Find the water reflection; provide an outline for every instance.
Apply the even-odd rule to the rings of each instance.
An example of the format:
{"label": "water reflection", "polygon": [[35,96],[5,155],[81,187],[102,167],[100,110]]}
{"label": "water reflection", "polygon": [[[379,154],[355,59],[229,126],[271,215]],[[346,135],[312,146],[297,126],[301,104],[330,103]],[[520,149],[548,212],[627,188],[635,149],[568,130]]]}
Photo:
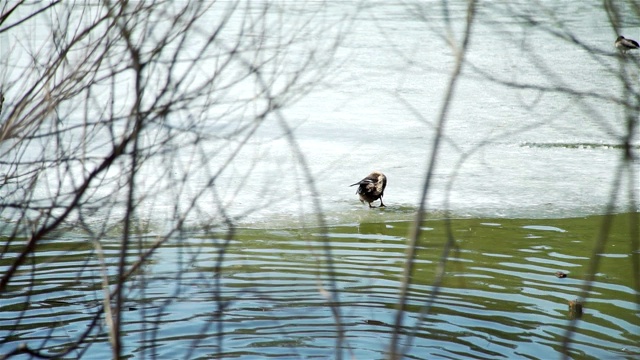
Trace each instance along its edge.
{"label": "water reflection", "polygon": [[[141,358],[195,358],[200,357],[296,359],[336,357],[337,330],[335,317],[328,303],[332,289],[323,238],[314,229],[242,229],[226,247],[220,237],[195,233],[158,250],[153,260],[127,286],[127,300],[123,309],[125,355]],[[427,220],[407,307],[408,311],[402,338],[408,358],[558,358],[569,317],[576,316],[569,303],[578,299],[591,256],[592,243],[601,217],[555,220],[457,219],[450,224],[456,245],[446,266],[444,283],[423,322],[416,319],[434,291],[434,279],[446,232],[445,221]],[[14,280],[0,301],[0,331],[4,355],[22,343],[51,355],[66,349],[84,333],[102,307],[102,272],[99,257],[83,239],[77,238],[48,244]],[[342,353],[360,359],[383,358],[392,334],[409,221],[393,221],[334,226],[329,231],[334,278],[339,297],[339,314],[346,333]],[[640,355],[640,313],[630,274],[631,258],[624,225],[610,236],[594,283],[573,338],[572,355],[577,358],[622,358]],[[102,317],[86,342],[71,353],[71,357],[111,357],[107,329]],[[115,239],[103,243],[106,265],[114,268],[119,244]],[[221,267],[218,260],[222,248],[226,249]],[[11,252],[2,259],[2,267],[7,266]],[[556,277],[557,270],[567,274],[566,278]],[[622,214],[615,221],[626,221]]]}

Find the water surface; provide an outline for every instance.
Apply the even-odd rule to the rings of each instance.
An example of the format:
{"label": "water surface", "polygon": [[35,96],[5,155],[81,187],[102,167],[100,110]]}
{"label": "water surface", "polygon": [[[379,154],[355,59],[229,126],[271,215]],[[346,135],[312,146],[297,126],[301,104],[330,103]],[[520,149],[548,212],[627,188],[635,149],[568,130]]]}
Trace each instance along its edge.
{"label": "water surface", "polygon": [[[332,271],[328,267],[324,238],[313,229],[239,229],[231,242],[213,233],[190,233],[159,249],[151,261],[128,283],[126,304],[123,309],[125,354],[140,358],[268,358],[291,359],[336,357],[337,321],[328,303],[328,294],[335,286],[344,338],[342,355],[359,359],[383,358],[391,337],[397,307],[399,282],[404,266],[409,221],[382,221],[335,225],[328,229]],[[401,337],[407,358],[427,359],[440,357],[486,359],[505,358],[557,358],[571,317],[569,302],[578,298],[587,278],[594,244],[604,216],[553,220],[482,218],[425,221]],[[0,308],[3,354],[22,343],[45,348],[50,355],[64,349],[86,330],[102,304],[101,271],[96,250],[80,236],[50,239],[33,259],[33,264],[13,280]],[[601,262],[570,346],[573,359],[628,359],[640,357],[640,312],[630,273],[632,254],[627,234],[629,215],[618,215],[603,252],[594,256]],[[111,357],[103,320],[91,333],[96,338],[81,347],[89,358]],[[447,259],[442,286],[434,288],[437,270],[447,233],[453,237],[455,246]],[[105,262],[113,264],[117,260],[118,241],[103,242]],[[142,245],[154,242],[153,235],[140,235]],[[557,278],[558,271],[568,274],[566,278]],[[69,356],[76,357],[82,350],[74,350]],[[435,301],[427,310],[428,305],[437,290]]]}

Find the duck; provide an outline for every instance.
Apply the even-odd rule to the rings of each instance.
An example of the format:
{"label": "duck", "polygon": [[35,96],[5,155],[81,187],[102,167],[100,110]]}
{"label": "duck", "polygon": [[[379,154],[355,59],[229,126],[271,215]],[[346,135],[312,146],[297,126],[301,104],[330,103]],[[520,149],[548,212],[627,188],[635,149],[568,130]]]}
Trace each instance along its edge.
{"label": "duck", "polygon": [[380,207],[386,207],[382,200],[387,183],[387,178],[381,171],[373,171],[363,179],[349,186],[359,185],[356,193],[359,197],[361,203],[368,203],[369,208],[373,208],[372,203],[379,199],[380,201]]}
{"label": "duck", "polygon": [[639,49],[640,48],[640,44],[636,41],[632,39],[628,39],[623,36],[618,36],[614,44],[616,48],[620,50],[622,53],[626,53],[629,50]]}

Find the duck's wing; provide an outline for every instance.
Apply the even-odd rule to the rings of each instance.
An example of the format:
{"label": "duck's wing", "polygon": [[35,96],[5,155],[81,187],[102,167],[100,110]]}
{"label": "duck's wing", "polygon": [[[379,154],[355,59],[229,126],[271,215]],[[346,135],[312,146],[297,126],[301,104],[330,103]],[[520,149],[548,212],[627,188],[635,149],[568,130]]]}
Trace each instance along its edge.
{"label": "duck's wing", "polygon": [[628,39],[621,36],[616,40],[615,44],[617,47],[621,47],[625,48],[634,49],[640,48],[640,44],[636,41],[632,39]]}
{"label": "duck's wing", "polygon": [[380,193],[381,197],[387,185],[387,179],[385,175],[381,175],[380,177],[379,175],[378,181],[376,185],[376,190]]}
{"label": "duck's wing", "polygon": [[349,186],[352,186],[359,185],[358,189],[356,190],[356,194],[367,193],[371,192],[370,188],[374,185],[372,180],[368,178],[365,178],[360,181]]}
{"label": "duck's wing", "polygon": [[350,186],[361,185],[369,184],[374,182],[378,179],[375,179],[369,176],[368,176],[357,182],[355,183],[350,185]]}

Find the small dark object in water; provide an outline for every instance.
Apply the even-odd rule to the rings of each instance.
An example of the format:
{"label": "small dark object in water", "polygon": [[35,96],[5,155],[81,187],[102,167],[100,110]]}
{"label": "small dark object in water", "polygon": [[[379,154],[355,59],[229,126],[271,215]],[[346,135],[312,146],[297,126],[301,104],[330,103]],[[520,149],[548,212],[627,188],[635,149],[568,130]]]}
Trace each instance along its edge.
{"label": "small dark object in water", "polygon": [[386,207],[383,203],[382,199],[387,182],[386,176],[382,173],[378,171],[374,171],[366,177],[360,181],[349,186],[359,185],[356,192],[359,196],[361,203],[367,202],[370,208],[374,207],[370,204],[379,199],[381,204],[380,207]]}
{"label": "small dark object in water", "polygon": [[580,319],[583,313],[583,303],[580,299],[577,299],[569,301],[569,317],[572,319]]}
{"label": "small dark object in water", "polygon": [[630,50],[638,49],[640,48],[640,44],[634,40],[625,38],[624,36],[619,36],[616,40],[614,44],[616,48],[620,50],[623,54]]}
{"label": "small dark object in water", "polygon": [[559,278],[566,278],[567,276],[567,274],[560,271],[559,271],[555,273],[555,276]]}
{"label": "small dark object in water", "polygon": [[379,325],[377,326],[388,325],[381,321],[368,319],[368,320],[365,321],[366,324],[373,325]]}

